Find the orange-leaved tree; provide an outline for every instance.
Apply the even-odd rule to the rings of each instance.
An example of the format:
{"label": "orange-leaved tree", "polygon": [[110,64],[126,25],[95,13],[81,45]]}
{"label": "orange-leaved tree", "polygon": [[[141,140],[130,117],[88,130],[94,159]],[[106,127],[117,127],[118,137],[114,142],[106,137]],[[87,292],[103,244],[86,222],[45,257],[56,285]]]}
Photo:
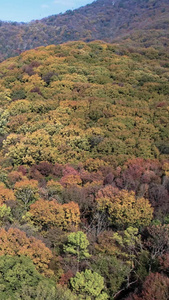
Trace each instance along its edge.
{"label": "orange-leaved tree", "polygon": [[52,253],[50,249],[45,246],[42,242],[33,237],[28,238],[24,232],[20,230],[15,228],[10,228],[7,232],[4,228],[0,228],[0,256],[3,255],[19,256],[22,255],[30,257],[39,272],[47,276],[53,275],[53,271],[49,269],[48,265],[52,257]]}
{"label": "orange-leaved tree", "polygon": [[62,205],[58,203],[54,200],[52,201],[48,201],[41,199],[40,199],[30,206],[29,216],[35,225],[39,226],[43,229],[54,227],[59,227],[63,229],[67,229],[70,226],[78,226],[80,221],[80,213],[78,204],[71,202]]}
{"label": "orange-leaved tree", "polygon": [[7,201],[15,201],[16,199],[14,194],[13,191],[7,188],[6,187],[4,183],[0,182],[0,205],[1,205]]}
{"label": "orange-leaved tree", "polygon": [[61,178],[60,183],[66,188],[72,187],[75,186],[80,186],[82,183],[82,181],[79,175],[69,174],[65,175],[65,176]]}

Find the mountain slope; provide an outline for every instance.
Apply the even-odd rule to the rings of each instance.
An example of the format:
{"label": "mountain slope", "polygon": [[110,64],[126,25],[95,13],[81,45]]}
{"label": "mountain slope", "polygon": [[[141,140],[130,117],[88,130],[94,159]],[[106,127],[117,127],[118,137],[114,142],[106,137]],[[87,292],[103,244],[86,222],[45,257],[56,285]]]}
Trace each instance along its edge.
{"label": "mountain slope", "polygon": [[125,51],[120,47],[102,42],[72,42],[62,45],[43,47],[33,50],[26,51],[19,56],[0,63],[0,105],[1,110],[0,123],[0,131],[3,144],[1,155],[2,163],[10,158],[11,164],[33,164],[42,161],[69,163],[83,162],[89,159],[94,158],[117,164],[123,162],[132,157],[153,158],[165,159],[169,152],[168,140],[169,136],[169,106],[168,97],[169,89],[168,80],[169,68],[167,55],[149,48],[142,53]]}
{"label": "mountain slope", "polygon": [[[17,299],[21,292],[21,299],[25,299],[25,294],[35,299],[36,295],[48,295],[45,291],[51,290],[52,278],[56,287],[67,284],[68,280],[76,278],[76,272],[90,269],[100,275],[103,283],[105,282],[106,299],[127,300],[129,293],[141,291],[149,267],[154,265],[160,276],[164,269],[168,276],[168,267],[155,263],[159,259],[167,259],[168,252],[169,180],[169,63],[169,54],[153,48],[128,49],[123,46],[97,41],[87,43],[80,41],[38,48],[24,52],[18,56],[0,63],[0,244],[1,260],[9,254],[15,259],[23,253],[31,259],[39,271],[51,278],[50,284],[43,278],[42,294],[39,286],[35,289],[26,285],[22,291],[12,284]],[[49,295],[48,299],[63,299],[65,288],[57,294]],[[158,255],[150,265],[150,259],[159,247],[163,250]],[[9,279],[4,285],[5,300],[9,287]],[[153,296],[159,281],[159,276],[151,290]],[[76,235],[75,243],[68,239],[72,233]],[[70,290],[65,299],[72,299]],[[73,290],[79,300],[79,290]],[[94,280],[89,278],[89,283],[96,282],[96,274]],[[76,255],[76,248],[83,256]],[[156,300],[161,294],[161,290],[157,290],[158,294]],[[90,241],[90,256],[87,249]],[[63,250],[68,248],[74,251]]]}
{"label": "mountain slope", "polygon": [[39,21],[34,21],[27,24],[12,22],[11,23],[5,22],[0,22],[0,58],[1,62],[5,58],[16,55],[23,51],[37,47],[63,43],[69,41],[82,40],[86,41],[99,40],[103,40],[107,42],[111,42],[115,40],[120,41],[123,39],[130,38],[129,44],[135,45],[148,46],[152,45],[156,47],[164,47],[168,46],[169,34],[168,30],[169,26],[169,5],[168,0],[143,0],[139,1],[135,0],[119,0],[115,1],[109,0],[98,0],[93,3],[72,11],[68,11],[64,14],[54,15]]}

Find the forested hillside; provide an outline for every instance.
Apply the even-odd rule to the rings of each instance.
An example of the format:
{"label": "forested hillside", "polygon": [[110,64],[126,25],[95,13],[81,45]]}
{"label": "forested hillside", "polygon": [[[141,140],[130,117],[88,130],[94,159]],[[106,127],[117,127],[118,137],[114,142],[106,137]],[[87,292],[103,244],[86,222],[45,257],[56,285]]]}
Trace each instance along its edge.
{"label": "forested hillside", "polygon": [[132,300],[167,299],[169,288],[168,270],[169,266],[169,101],[169,53],[163,48],[137,48],[97,41],[87,43],[79,41],[43,47],[27,51],[16,57],[8,59],[0,64],[0,249],[0,291],[2,299],[17,299],[66,300],[87,299],[91,300],[122,299]]}
{"label": "forested hillside", "polygon": [[[8,135],[4,143],[2,155],[9,156],[14,165],[23,164],[33,164],[46,159],[52,163],[72,163],[83,162],[92,157],[106,160],[115,164],[123,163],[126,159],[136,157],[165,159],[169,151],[168,137],[169,131],[168,108],[168,95],[169,91],[168,80],[168,54],[151,48],[141,49],[136,52],[131,52],[118,46],[99,42],[94,42],[87,44],[80,42],[74,42],[67,44],[47,47],[25,52],[19,56],[1,63],[0,67],[1,73],[0,77],[1,91],[0,96],[2,113],[1,114],[1,131],[2,137]],[[38,150],[33,137],[43,141],[45,151],[41,151],[43,143]],[[18,147],[13,147],[14,139]],[[46,139],[42,139],[44,134]]]}
{"label": "forested hillside", "polygon": [[99,40],[103,40],[107,42],[111,42],[116,39],[119,42],[124,39],[126,44],[134,46],[144,46],[146,47],[153,46],[158,49],[162,47],[169,47],[169,34],[168,30],[169,26],[169,21],[168,17],[169,13],[169,5],[168,0],[110,0],[97,0],[91,4],[81,8],[72,11],[68,11],[64,14],[54,15],[44,19],[33,21],[28,24],[12,22],[0,22],[0,61],[8,57],[17,55],[26,50],[41,46],[46,46],[52,44],[60,44],[69,41],[81,40],[86,41]]}

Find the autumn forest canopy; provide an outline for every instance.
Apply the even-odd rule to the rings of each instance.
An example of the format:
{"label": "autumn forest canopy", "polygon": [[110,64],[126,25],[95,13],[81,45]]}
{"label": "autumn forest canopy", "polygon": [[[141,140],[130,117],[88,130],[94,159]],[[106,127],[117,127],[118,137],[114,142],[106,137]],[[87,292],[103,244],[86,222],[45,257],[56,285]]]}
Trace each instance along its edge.
{"label": "autumn forest canopy", "polygon": [[[0,63],[0,299],[5,300],[80,300],[137,300],[168,299],[169,289],[169,98],[169,60],[167,27],[160,27],[149,21],[155,27],[147,28],[144,37],[148,41],[151,34],[152,45],[146,45],[142,40],[143,28],[136,28],[128,38],[117,38],[116,42],[80,40],[40,47],[22,52],[19,56],[9,58]],[[159,1],[143,1],[139,3],[146,14],[154,9],[154,16],[159,10]],[[127,10],[127,2],[132,6],[132,1],[117,1],[119,14]],[[93,7],[103,7],[101,0],[79,10],[91,12]],[[167,11],[167,1],[161,1],[161,14]],[[166,24],[161,16],[161,24]],[[69,16],[71,21],[71,12],[66,12]],[[66,14],[58,17],[64,19]],[[47,20],[52,22],[52,16]],[[158,44],[157,33],[160,37]],[[137,2],[133,0],[133,7]],[[110,5],[108,0],[105,5]]]}

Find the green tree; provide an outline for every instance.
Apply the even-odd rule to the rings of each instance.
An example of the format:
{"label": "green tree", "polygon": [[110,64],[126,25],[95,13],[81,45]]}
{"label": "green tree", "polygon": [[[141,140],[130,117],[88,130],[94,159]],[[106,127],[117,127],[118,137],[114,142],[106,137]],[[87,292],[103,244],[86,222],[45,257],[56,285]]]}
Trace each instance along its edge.
{"label": "green tree", "polygon": [[71,254],[76,256],[77,258],[77,269],[78,271],[80,261],[86,258],[89,258],[90,256],[89,252],[88,252],[87,248],[89,244],[89,242],[87,239],[86,234],[85,234],[81,231],[77,231],[79,232],[74,232],[69,234],[68,238],[67,243],[68,244],[64,245],[64,251]]}
{"label": "green tree", "polygon": [[104,279],[102,276],[95,272],[86,269],[85,271],[80,273],[78,272],[77,272],[75,277],[70,279],[70,283],[73,291],[78,295],[79,299],[83,299],[90,300],[94,299],[97,300],[104,300],[108,299],[108,295],[104,292],[103,293],[104,287]]}
{"label": "green tree", "polygon": [[6,204],[2,204],[4,205],[0,206],[0,225],[3,226],[1,225],[5,222],[11,222],[12,220],[11,208],[9,206],[8,208]]}
{"label": "green tree", "polygon": [[31,299],[40,300],[78,300],[77,296],[72,293],[68,288],[63,287],[59,285],[58,284],[57,288],[53,281],[47,280],[42,280],[44,281],[40,281],[36,288],[24,285],[21,291],[16,293],[16,300],[33,300]]}
{"label": "green tree", "polygon": [[8,297],[12,297],[9,299],[16,299],[14,295],[15,293],[20,291],[24,285],[35,288],[38,284],[43,278],[36,269],[32,261],[27,257],[23,256],[17,257],[19,256],[10,257],[12,256],[1,256],[0,259],[0,291],[1,299],[8,299]]}
{"label": "green tree", "polygon": [[34,180],[21,180],[23,181],[16,182],[15,187],[14,185],[14,190],[16,198],[18,199],[23,206],[25,210],[27,210],[30,204],[34,202],[39,198],[38,191],[38,181]]}
{"label": "green tree", "polygon": [[116,256],[104,255],[98,255],[98,256],[94,258],[94,260],[92,264],[92,269],[97,272],[102,276],[104,277],[105,283],[106,285],[109,289],[109,294],[112,296],[116,294],[120,289],[123,284],[124,287],[126,283],[127,286],[127,279],[130,273],[130,266],[122,260],[115,257]]}

